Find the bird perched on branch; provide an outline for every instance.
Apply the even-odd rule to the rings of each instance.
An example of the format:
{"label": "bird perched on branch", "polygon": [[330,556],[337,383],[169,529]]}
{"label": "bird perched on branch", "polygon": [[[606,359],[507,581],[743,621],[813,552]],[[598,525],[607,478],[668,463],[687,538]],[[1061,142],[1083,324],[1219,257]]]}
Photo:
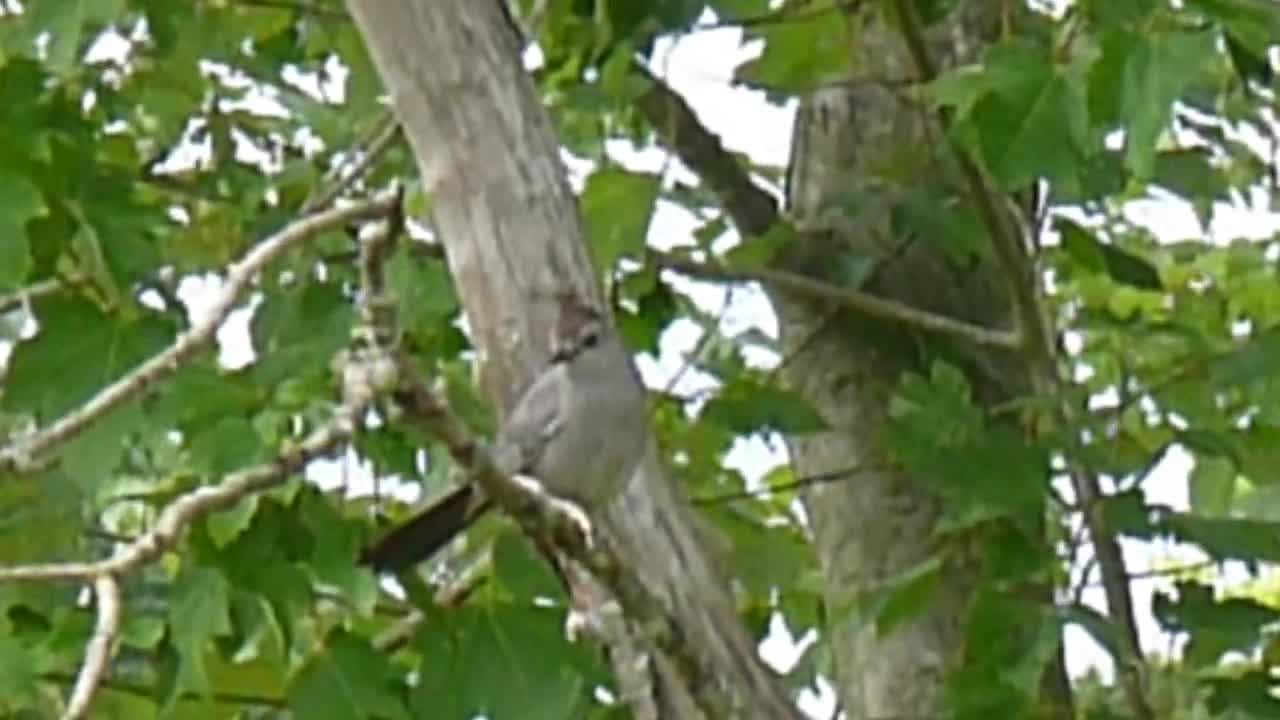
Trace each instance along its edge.
{"label": "bird perched on branch", "polygon": [[[624,344],[601,313],[569,294],[557,295],[558,317],[551,335],[552,358],[547,368],[528,386],[501,427],[493,449],[494,462],[504,474],[534,479],[555,498],[571,501],[588,513],[606,504],[625,487],[642,458],[648,436],[644,388]],[[491,505],[473,483],[461,485],[365,550],[359,559],[376,570],[397,572],[424,560],[465,529]]]}

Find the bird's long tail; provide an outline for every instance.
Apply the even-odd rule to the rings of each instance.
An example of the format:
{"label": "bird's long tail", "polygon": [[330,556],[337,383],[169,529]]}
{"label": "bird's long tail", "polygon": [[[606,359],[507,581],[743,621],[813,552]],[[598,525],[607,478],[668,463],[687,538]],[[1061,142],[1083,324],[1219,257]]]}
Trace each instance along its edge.
{"label": "bird's long tail", "polygon": [[488,501],[476,502],[474,488],[468,483],[453,490],[437,501],[432,503],[408,521],[396,527],[376,542],[362,550],[359,563],[372,567],[375,571],[397,573],[428,558],[470,526],[488,507]]}

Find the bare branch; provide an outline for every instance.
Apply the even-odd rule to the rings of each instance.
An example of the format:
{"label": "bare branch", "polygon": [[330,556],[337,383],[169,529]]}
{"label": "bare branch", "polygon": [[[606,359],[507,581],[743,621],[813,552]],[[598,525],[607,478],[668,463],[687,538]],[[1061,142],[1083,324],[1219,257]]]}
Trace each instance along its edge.
{"label": "bare branch", "polygon": [[700,262],[650,250],[651,255],[656,258],[658,266],[696,277],[729,281],[753,281],[802,296],[825,301],[867,316],[930,332],[954,336],[976,345],[994,347],[1009,350],[1021,348],[1021,340],[1016,333],[973,325],[957,319],[932,313],[856,290],[841,287],[794,273],[766,268],[750,269],[732,269],[713,261]]}
{"label": "bare branch", "polygon": [[[483,556],[467,564],[455,579],[440,587],[434,595],[435,604],[443,608],[457,608],[477,590],[485,585],[491,578],[491,556],[486,552]],[[372,642],[373,647],[381,652],[388,653],[394,652],[409,642],[425,619],[425,614],[417,608],[412,608],[402,619],[374,638]]]}
{"label": "bare branch", "polygon": [[100,685],[106,672],[114,639],[119,629],[121,614],[119,585],[114,575],[107,573],[94,579],[94,591],[97,607],[97,619],[93,633],[87,645],[83,662],[65,711],[62,716],[63,720],[76,720],[85,716],[89,709],[95,692]]}
{"label": "bare branch", "polygon": [[[275,708],[285,708],[287,704],[284,698],[219,691],[212,691],[205,693],[189,689],[181,692],[176,699],[183,700],[198,699],[220,704],[270,707]],[[99,685],[102,689],[134,696],[154,701],[160,691],[157,687],[147,685],[116,680],[105,680]],[[71,684],[75,679],[65,673],[41,673],[40,679],[46,682],[61,684]]]}
{"label": "bare branch", "polygon": [[889,467],[870,463],[869,465],[858,465],[834,471],[805,476],[786,482],[771,484],[759,488],[708,495],[691,498],[692,505],[703,506],[746,499],[795,490],[810,486],[840,481],[863,473],[885,471]]}
{"label": "bare branch", "polygon": [[807,21],[820,18],[824,15],[838,11],[842,12],[852,10],[865,0],[837,0],[830,5],[820,4],[816,7],[806,7],[807,3],[794,3],[784,4],[778,9],[755,15],[725,19],[695,25],[690,29],[694,32],[702,32],[728,28],[747,28]]}
{"label": "bare branch", "polygon": [[303,14],[307,14],[339,20],[349,21],[350,19],[344,9],[324,5],[319,2],[304,0],[235,0],[234,4],[245,7],[254,8],[292,10]]}
{"label": "bare branch", "polygon": [[400,135],[400,127],[392,113],[388,110],[377,122],[373,139],[353,163],[344,163],[332,171],[326,179],[329,184],[304,202],[301,208],[301,213],[308,213],[326,206],[332,202],[356,181],[363,177],[368,170],[392,145]]}
{"label": "bare branch", "polygon": [[177,543],[186,527],[199,518],[231,507],[246,497],[278,485],[303,468],[312,459],[328,455],[351,437],[354,430],[354,422],[364,411],[363,407],[342,407],[329,422],[295,445],[283,449],[272,461],[233,473],[219,485],[200,487],[177,498],[165,507],[153,527],[110,557],[101,561],[26,565],[0,568],[0,582],[17,581],[81,581],[106,575],[123,575],[158,557]]}
{"label": "bare branch", "polygon": [[67,284],[73,284],[79,281],[79,278],[50,278],[13,292],[6,295],[0,296],[0,315],[38,299],[54,294],[60,290]]}
{"label": "bare branch", "polygon": [[217,330],[261,269],[292,247],[320,233],[359,218],[384,215],[396,205],[399,193],[390,192],[366,201],[324,211],[296,220],[255,246],[241,259],[228,268],[225,282],[208,312],[177,338],[173,344],[98,393],[78,408],[61,417],[51,425],[28,436],[17,439],[0,449],[0,470],[11,468],[21,472],[38,466],[39,456],[79,435],[94,421],[140,393],[160,379],[173,373],[212,341]]}

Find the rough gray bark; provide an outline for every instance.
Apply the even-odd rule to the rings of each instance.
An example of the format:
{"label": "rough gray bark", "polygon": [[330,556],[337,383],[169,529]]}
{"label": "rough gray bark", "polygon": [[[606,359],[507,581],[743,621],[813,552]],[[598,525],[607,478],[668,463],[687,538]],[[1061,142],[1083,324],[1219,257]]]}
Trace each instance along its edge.
{"label": "rough gray bark", "polygon": [[[552,307],[535,299],[561,289],[600,302],[600,291],[584,242],[575,200],[567,185],[550,122],[522,68],[515,37],[496,0],[436,0],[414,3],[350,0],[348,4],[372,54],[415,154],[425,188],[432,195],[434,220],[479,353],[482,386],[502,411],[548,357],[545,337]],[[597,535],[621,559],[623,580],[653,589],[654,599],[674,627],[655,638],[628,626],[635,644],[649,652],[656,677],[652,685],[660,717],[690,717],[692,706],[711,717],[798,718],[790,698],[756,655],[755,643],[738,621],[730,593],[703,546],[686,501],[676,491],[653,450],[623,497],[596,521]],[[634,698],[636,709],[652,716],[654,705]]]}
{"label": "rough gray bark", "polygon": [[[952,161],[933,114],[895,86],[918,74],[897,28],[887,27],[879,10],[868,10],[860,19],[851,64],[861,82],[830,85],[806,98],[797,117],[788,195],[789,213],[802,231],[802,241],[787,257],[791,270],[815,275],[845,254],[876,259],[876,270],[866,291],[994,329],[1009,327],[1010,307],[1004,281],[989,265],[960,270],[947,260],[937,239],[895,237],[888,221],[891,204],[911,189],[912,178],[945,178]],[[835,429],[788,442],[797,476],[810,476],[854,466],[881,467],[886,459],[876,440],[884,423],[888,397],[904,370],[915,368],[923,338],[902,329],[830,312],[831,308],[777,291],[770,293],[780,316],[784,352],[790,357],[783,378],[815,405]],[[931,532],[941,508],[919,480],[896,471],[870,469],[847,482],[813,485],[804,497],[831,607],[845,607],[856,594],[869,591],[932,555]],[[837,692],[850,718],[903,719],[941,716],[944,672],[962,656],[962,617],[974,583],[963,566],[951,568],[926,613],[885,637],[845,619],[827,628],[836,660]],[[968,2],[932,35],[935,58],[968,57],[995,28],[1002,3]],[[1027,374],[1014,357],[990,351],[970,351],[965,358],[979,401],[996,402],[1027,389]],[[832,207],[842,194],[870,189],[874,180],[884,202],[859,204],[859,216],[851,219]],[[900,184],[883,185],[885,167],[893,167]],[[1057,695],[1065,685],[1060,669],[1051,674]]]}

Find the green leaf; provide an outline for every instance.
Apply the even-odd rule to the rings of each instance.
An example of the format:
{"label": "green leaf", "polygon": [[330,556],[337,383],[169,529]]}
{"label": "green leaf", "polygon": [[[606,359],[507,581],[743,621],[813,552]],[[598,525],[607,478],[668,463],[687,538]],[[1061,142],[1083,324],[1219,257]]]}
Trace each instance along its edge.
{"label": "green leaf", "polygon": [[224,546],[236,538],[250,526],[258,505],[259,496],[254,495],[242,500],[229,510],[216,513],[209,516],[206,523],[211,540],[217,545]]}
{"label": "green leaf", "polygon": [[[1237,676],[1215,677],[1209,678],[1206,682],[1212,690],[1206,707],[1217,717],[1272,718],[1280,716],[1280,701],[1274,695],[1274,681],[1269,670],[1259,669],[1245,672]],[[1238,714],[1228,714],[1238,710]]]}
{"label": "green leaf", "polygon": [[1187,7],[1201,12],[1221,22],[1230,31],[1227,38],[1229,44],[1235,43],[1246,47],[1252,52],[1265,57],[1268,48],[1275,43],[1275,38],[1280,37],[1280,8],[1267,0],[1188,0]]}
{"label": "green leaf", "polygon": [[401,326],[412,332],[421,334],[428,342],[442,332],[442,325],[447,323],[458,310],[458,302],[448,270],[442,262],[416,257],[410,243],[401,243],[397,251],[388,262],[388,284],[397,302],[397,319]]}
{"label": "green leaf", "polygon": [[1096,272],[1103,272],[1116,282],[1145,290],[1160,290],[1164,287],[1157,269],[1140,256],[1121,249],[1112,244],[1099,242],[1093,233],[1076,223],[1065,218],[1056,218],[1054,224],[1055,229],[1061,234],[1064,249],[1069,257],[1083,268]]}
{"label": "green leaf", "polygon": [[588,691],[597,683],[604,681],[599,664],[587,648],[568,644],[562,630],[563,612],[557,609],[495,604],[485,607],[467,606],[448,613],[430,613],[415,643],[423,658],[418,668],[419,681],[410,703],[416,717],[462,720],[481,714],[493,720],[556,720],[583,716]]}
{"label": "green leaf", "polygon": [[1078,145],[1083,139],[1086,124],[1083,85],[1072,76],[1059,74],[1044,50],[1021,44],[996,46],[986,55],[986,70],[995,83],[993,90],[974,105],[972,120],[979,130],[983,154],[991,170],[1004,187],[1011,189],[1023,187],[1032,180],[1043,177],[1056,181],[1074,177],[1081,153]]}
{"label": "green leaf", "polygon": [[1212,557],[1219,560],[1238,560],[1246,562],[1280,562],[1280,523],[1230,518],[1206,518],[1187,513],[1171,513],[1161,517],[1155,528],[1161,534],[1167,534],[1186,542],[1197,544]]}
{"label": "green leaf", "polygon": [[721,259],[728,267],[748,269],[768,267],[774,264],[779,253],[793,242],[796,236],[794,227],[790,223],[778,222],[771,226],[763,235],[744,238],[742,242],[725,252]]}
{"label": "green leaf", "polygon": [[794,525],[768,522],[738,504],[704,507],[704,513],[715,523],[715,527],[727,540],[732,553],[732,573],[755,602],[769,607],[773,593],[791,590],[805,571],[816,566],[813,550]]}
{"label": "green leaf", "polygon": [[1236,472],[1234,464],[1229,459],[1210,457],[1197,457],[1194,468],[1189,478],[1190,507],[1195,513],[1209,517],[1225,517],[1230,511],[1236,488]]}
{"label": "green leaf", "polygon": [[1125,66],[1123,100],[1123,111],[1126,121],[1126,167],[1139,178],[1149,178],[1153,174],[1156,143],[1169,121],[1172,104],[1203,69],[1210,66],[1220,57],[1214,45],[1216,36],[1208,32],[1156,32],[1138,38]]}
{"label": "green leaf", "polygon": [[21,288],[26,281],[33,266],[32,258],[25,226],[28,221],[47,212],[39,189],[24,177],[8,173],[0,165],[0,223],[0,293],[14,291]]}
{"label": "green leaf", "polygon": [[939,583],[943,577],[944,562],[942,556],[933,556],[897,574],[884,582],[869,600],[873,608],[872,613],[877,634],[881,637],[887,636],[897,628],[921,616],[929,607]]}
{"label": "green leaf", "polygon": [[35,413],[42,421],[56,417],[84,400],[101,387],[117,378],[166,345],[172,337],[172,329],[168,322],[149,313],[131,320],[104,314],[87,301],[77,298],[52,297],[34,305],[41,328],[34,338],[20,343],[14,351],[1,404],[8,409]]}
{"label": "green leaf", "polygon": [[614,167],[605,167],[589,175],[581,197],[581,207],[596,267],[605,272],[610,272],[618,258],[625,256],[637,258],[643,254],[649,224],[655,208],[660,182],[656,175],[632,172]]}
{"label": "green leaf", "polygon": [[1212,383],[1219,386],[1247,385],[1256,381],[1275,378],[1280,372],[1280,325],[1250,337],[1231,351],[1215,358],[1209,362],[1209,378]]}
{"label": "green leaf", "polygon": [[563,602],[565,598],[563,586],[548,563],[520,531],[508,530],[499,535],[494,542],[492,550],[493,573],[503,587],[517,599],[526,600],[539,597],[550,598]]}
{"label": "green leaf", "polygon": [[16,638],[0,634],[0,710],[19,707],[21,703],[33,699],[38,689],[38,672],[41,664],[35,651],[19,642]]}
{"label": "green leaf", "polygon": [[322,650],[310,658],[290,684],[288,691],[288,704],[296,718],[331,718],[335,720],[396,719],[410,717],[398,696],[393,679],[396,675],[386,654],[376,651],[367,640],[338,629],[327,637]]}
{"label": "green leaf", "polygon": [[252,464],[264,456],[264,448],[257,431],[248,418],[229,416],[190,436],[188,446],[193,468],[215,478]]}
{"label": "green leaf", "polygon": [[296,498],[294,511],[309,531],[314,542],[309,560],[310,569],[318,580],[342,590],[352,606],[362,613],[371,612],[378,595],[376,579],[368,572],[355,566],[355,560],[358,556],[366,535],[364,523],[340,514],[332,501],[310,486]]}
{"label": "green leaf", "polygon": [[[985,227],[970,203],[926,185],[915,189],[893,209],[894,234],[913,235],[927,243],[940,245],[954,264],[969,268],[975,259],[990,255],[990,243]],[[867,274],[875,268],[871,263],[867,263]],[[861,285],[846,283],[847,288]]]}
{"label": "green leaf", "polygon": [[826,429],[827,425],[821,417],[800,395],[770,384],[762,384],[740,376],[727,384],[706,404],[701,416],[708,422],[716,424],[736,433],[773,432],[788,434],[800,434],[816,432]]}
{"label": "green leaf", "polygon": [[849,39],[841,23],[834,23],[823,13],[797,14],[785,22],[767,23],[754,27],[752,34],[762,37],[765,42],[759,56],[740,65],[735,69],[734,80],[767,91],[772,99],[781,100],[784,96],[808,91],[845,70],[848,62],[847,45]]}
{"label": "green leaf", "polygon": [[1180,582],[1175,585],[1176,599],[1164,593],[1157,593],[1153,599],[1152,608],[1154,616],[1167,631],[1189,633],[1190,640],[1183,657],[1194,667],[1214,666],[1225,652],[1235,651],[1249,654],[1262,641],[1263,628],[1280,620],[1280,612],[1253,599],[1238,597],[1215,600],[1213,587],[1190,582]]}
{"label": "green leaf", "polygon": [[210,689],[204,656],[207,643],[215,637],[229,635],[232,630],[229,612],[230,585],[222,574],[212,568],[190,568],[175,580],[168,609],[168,623],[173,644],[180,656],[175,691],[194,690],[203,693]]}

